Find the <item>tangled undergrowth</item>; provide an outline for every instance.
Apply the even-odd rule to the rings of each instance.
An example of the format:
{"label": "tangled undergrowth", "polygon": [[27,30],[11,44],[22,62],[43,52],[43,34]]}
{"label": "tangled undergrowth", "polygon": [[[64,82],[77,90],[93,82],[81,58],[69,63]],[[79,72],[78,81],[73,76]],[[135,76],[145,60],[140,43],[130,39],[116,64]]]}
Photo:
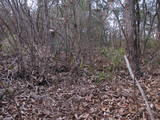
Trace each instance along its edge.
{"label": "tangled undergrowth", "polygon": [[[100,58],[99,56],[95,61],[94,66],[80,64],[79,67],[61,63],[63,62],[58,62],[54,63],[54,61],[49,64],[47,71],[39,72],[39,67],[35,70],[30,69],[23,71],[17,71],[16,61],[15,63],[15,57],[3,56],[0,63],[0,80],[0,119],[5,120],[32,120],[36,119],[57,120],[148,120],[149,118],[145,105],[140,93],[131,80],[125,65],[121,65],[113,70],[107,69],[107,66],[112,64],[105,61],[104,57]],[[159,68],[150,71],[143,66],[142,69],[143,73],[143,77],[140,78],[139,81],[143,88],[148,99],[150,106],[153,111],[154,115],[157,120],[160,119],[160,81],[159,83],[160,73]]]}

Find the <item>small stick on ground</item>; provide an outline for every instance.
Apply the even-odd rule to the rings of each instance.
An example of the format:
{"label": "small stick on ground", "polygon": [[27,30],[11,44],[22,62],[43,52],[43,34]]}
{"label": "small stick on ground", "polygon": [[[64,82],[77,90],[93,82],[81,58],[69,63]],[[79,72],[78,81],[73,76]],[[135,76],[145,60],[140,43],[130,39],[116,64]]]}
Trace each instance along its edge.
{"label": "small stick on ground", "polygon": [[151,109],[148,103],[148,102],[147,98],[142,88],[139,83],[135,77],[133,73],[128,59],[126,55],[124,56],[125,60],[125,63],[126,61],[127,67],[128,69],[132,79],[135,80],[137,86],[145,102],[146,108],[146,109],[148,112],[150,116],[150,118],[151,120],[155,120]]}

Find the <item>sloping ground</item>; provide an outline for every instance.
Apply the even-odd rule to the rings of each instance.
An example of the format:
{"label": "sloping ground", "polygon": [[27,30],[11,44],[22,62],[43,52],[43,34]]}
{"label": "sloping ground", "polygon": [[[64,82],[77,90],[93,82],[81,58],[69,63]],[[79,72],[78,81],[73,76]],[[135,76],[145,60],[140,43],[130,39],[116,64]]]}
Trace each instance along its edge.
{"label": "sloping ground", "polygon": [[[39,119],[48,120],[149,120],[148,114],[145,108],[144,102],[142,98],[140,93],[137,88],[134,89],[133,83],[129,75],[128,77],[127,71],[123,71],[123,72],[116,76],[111,80],[105,80],[102,84],[97,84],[93,83],[94,76],[85,76],[77,77],[69,73],[59,73],[58,75],[51,77],[54,79],[61,79],[60,82],[55,85],[46,86],[42,85],[37,85],[31,82],[21,81],[12,81],[12,88],[15,90],[9,89],[7,92],[9,92],[0,99],[0,119],[5,120],[13,120],[11,119],[20,120],[41,120]],[[156,71],[158,72],[147,74],[139,80],[148,98],[149,103],[154,113],[155,118],[158,120],[160,119],[160,72]]]}

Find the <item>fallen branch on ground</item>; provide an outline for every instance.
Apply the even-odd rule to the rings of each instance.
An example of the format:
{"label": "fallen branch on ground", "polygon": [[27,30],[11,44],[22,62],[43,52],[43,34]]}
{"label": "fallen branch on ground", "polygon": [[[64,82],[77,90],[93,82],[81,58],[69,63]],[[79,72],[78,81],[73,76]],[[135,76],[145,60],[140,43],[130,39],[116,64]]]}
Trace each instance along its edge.
{"label": "fallen branch on ground", "polygon": [[124,56],[125,60],[125,63],[126,61],[127,67],[128,69],[132,79],[136,81],[135,82],[145,102],[146,108],[146,109],[148,112],[150,116],[150,118],[151,120],[155,120],[151,109],[148,103],[147,97],[146,96],[142,88],[139,83],[135,77],[133,73],[128,59],[126,55]]}

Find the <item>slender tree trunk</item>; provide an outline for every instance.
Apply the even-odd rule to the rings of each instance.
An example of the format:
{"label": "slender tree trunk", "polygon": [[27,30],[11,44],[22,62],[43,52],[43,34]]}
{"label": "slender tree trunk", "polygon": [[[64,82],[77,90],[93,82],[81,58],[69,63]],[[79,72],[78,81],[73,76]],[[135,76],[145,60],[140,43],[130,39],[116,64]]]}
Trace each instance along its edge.
{"label": "slender tree trunk", "polygon": [[160,40],[160,0],[157,0],[157,39]]}
{"label": "slender tree trunk", "polygon": [[139,64],[140,58],[140,51],[139,34],[139,26],[138,9],[139,11],[138,4],[138,0],[126,0],[125,3],[126,1],[125,16],[125,25],[126,29],[125,27],[126,32],[125,30],[126,36],[126,45],[127,55],[131,64],[131,66],[135,75],[138,75],[140,70]]}
{"label": "slender tree trunk", "polygon": [[92,42],[91,28],[92,12],[92,6],[91,8],[92,4],[92,1],[90,0],[87,1],[88,6],[88,10],[89,14],[88,17],[88,21],[87,25],[88,23],[87,28],[87,36],[89,47],[88,52],[89,58],[88,59],[90,60],[88,60],[91,64],[92,60],[91,62],[92,49],[93,43],[92,44],[93,40]]}
{"label": "slender tree trunk", "polygon": [[89,15],[88,16],[88,20],[87,33],[88,41],[90,41],[91,37],[90,33],[91,35],[91,21],[92,17],[91,8],[91,0],[88,0],[88,9]]}

